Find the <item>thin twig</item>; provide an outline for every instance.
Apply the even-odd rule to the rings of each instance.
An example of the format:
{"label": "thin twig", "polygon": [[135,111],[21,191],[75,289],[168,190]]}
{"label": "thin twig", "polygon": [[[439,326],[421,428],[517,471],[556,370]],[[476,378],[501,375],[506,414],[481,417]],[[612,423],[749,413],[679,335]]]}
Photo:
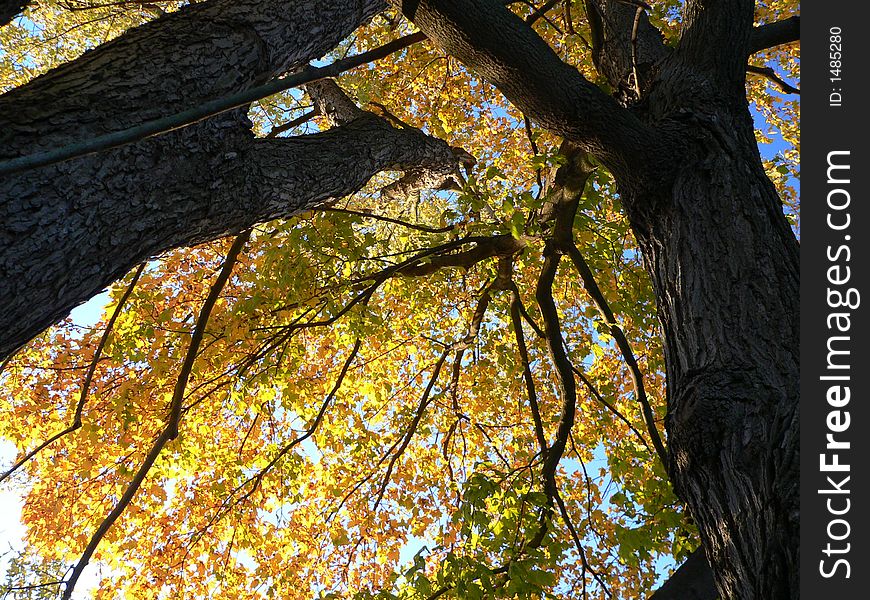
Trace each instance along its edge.
{"label": "thin twig", "polygon": [[[524,112],[523,116],[524,124],[527,137],[531,150],[536,157],[539,153],[539,150],[533,135],[533,132],[531,122],[528,116]],[[537,196],[540,197],[540,195],[543,191],[542,172],[540,167],[537,167],[535,171],[536,181],[538,188],[538,192]]]}
{"label": "thin twig", "polygon": [[443,365],[450,352],[450,349],[444,351],[436,364],[429,382],[426,387],[416,410],[413,418],[400,445],[392,455],[371,512],[375,512],[383,497],[390,479],[394,466],[399,457],[402,455],[409,444],[429,404],[431,392],[437,380]]}
{"label": "thin twig", "polygon": [[523,318],[530,326],[538,337],[541,339],[545,339],[546,335],[543,330],[534,320],[528,312],[523,302],[522,302],[518,287],[512,280],[510,283],[511,287],[510,288],[513,293],[515,293],[518,299],[518,307]]}
{"label": "thin twig", "polygon": [[747,65],[747,72],[760,75],[775,83],[783,92],[800,95],[800,89],[792,86],[782,79],[778,75],[771,67],[763,67],[752,65]]}
{"label": "thin twig", "polygon": [[[447,593],[455,588],[455,585],[450,584],[438,589],[432,594],[425,599],[427,600],[435,600]],[[500,567],[489,569],[487,574],[494,575],[508,574],[510,562]],[[480,579],[483,575],[479,575],[473,579],[476,580]]]}
{"label": "thin twig", "polygon": [[593,511],[592,506],[593,502],[591,486],[591,480],[585,462],[579,452],[572,434],[569,438],[571,442],[571,447],[581,466],[582,471],[584,475],[584,486],[586,490],[587,507],[586,516],[587,525],[592,533],[596,535],[600,540],[603,536],[596,528],[592,520]]}
{"label": "thin twig", "polygon": [[80,395],[74,414],[73,422],[65,429],[57,433],[26,454],[0,477],[1,483],[37,454],[60,438],[79,429],[82,425],[82,415],[94,374],[101,356],[115,323],[147,264],[142,262],[136,270],[130,283],[115,308],[108,322],[90,363],[82,384]]}
{"label": "thin twig", "polygon": [[598,390],[586,376],[583,372],[572,365],[573,370],[578,377],[584,384],[596,400],[603,405],[612,413],[625,423],[629,428],[638,438],[644,447],[652,454],[653,450],[649,445],[639,430],[637,430],[627,417],[603,397]]}
{"label": "thin twig", "polygon": [[[585,551],[565,505],[560,495],[557,490],[555,498],[564,522],[569,530],[581,559],[581,564],[584,571],[589,571],[601,587],[608,598],[612,598],[612,593],[606,583],[597,571],[591,568],[586,558]],[[585,585],[584,587],[584,596],[585,594]]]}
{"label": "thin twig", "polygon": [[391,121],[405,129],[414,129],[414,127],[394,114],[383,104],[379,102],[370,100],[368,104],[373,106],[379,109],[383,117]]}
{"label": "thin twig", "polygon": [[563,4],[564,14],[563,13],[567,33],[574,35],[578,35],[573,25],[573,19],[571,9],[572,0],[565,0]]}
{"label": "thin twig", "polygon": [[[549,0],[539,8],[535,9],[532,13],[525,18],[525,22],[529,25],[534,24],[538,19],[543,17],[552,27],[561,34],[561,30],[549,19],[546,17],[546,13],[563,0]],[[529,2],[530,7],[532,6]]]}
{"label": "thin twig", "polygon": [[639,24],[641,15],[644,9],[642,6],[638,6],[635,13],[631,33],[631,57],[634,82],[636,97],[639,99],[641,95],[637,57],[637,41]]}
{"label": "thin twig", "polygon": [[430,233],[444,233],[453,230],[456,226],[452,225],[436,228],[404,221],[390,217],[373,213],[333,207],[325,207],[318,210],[325,212],[332,212],[357,216],[396,224],[407,228]]}
{"label": "thin twig", "polygon": [[131,502],[166,443],[177,437],[186,385],[192,370],[210,315],[229,277],[241,251],[250,236],[250,229],[236,237],[226,257],[220,273],[213,284],[200,312],[192,335],[190,343],[175,386],[166,425],[157,438],[142,464],[131,480],[117,504],[99,525],[73,569],[64,589],[62,600],[69,600],[79,578],[102,539]]}
{"label": "thin twig", "polygon": [[[361,347],[361,339],[357,338],[351,351],[345,361],[333,386],[323,402],[313,422],[303,434],[296,437],[288,443],[259,471],[234,488],[223,501],[215,513],[203,527],[198,530],[196,537],[188,547],[188,552],[198,540],[202,538],[211,526],[225,515],[231,507],[237,505],[251,497],[261,484],[266,474],[285,456],[296,446],[305,441],[315,433],[323,419],[329,406],[340,389],[349,370]],[[232,501],[236,494],[252,482],[253,484],[249,490],[237,500]]]}
{"label": "thin twig", "polygon": [[299,126],[307,122],[319,114],[319,110],[312,110],[288,122],[273,127],[265,137],[268,138],[276,138],[279,134]]}

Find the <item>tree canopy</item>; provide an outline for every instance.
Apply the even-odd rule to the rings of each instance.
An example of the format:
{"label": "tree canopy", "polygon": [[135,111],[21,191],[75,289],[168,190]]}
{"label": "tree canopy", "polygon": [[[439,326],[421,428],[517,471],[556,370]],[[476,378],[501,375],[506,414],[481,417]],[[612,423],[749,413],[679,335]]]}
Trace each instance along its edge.
{"label": "tree canopy", "polygon": [[[100,321],[85,325],[67,317],[4,358],[0,372],[0,437],[17,448],[15,463],[3,465],[3,483],[25,493],[26,549],[14,560],[6,579],[13,597],[70,590],[88,561],[103,568],[95,597],[356,598],[646,598],[702,541],[671,481],[664,420],[668,409],[664,340],[653,283],[618,185],[637,169],[656,170],[651,154],[624,161],[629,138],[585,133],[583,118],[573,140],[515,92],[486,48],[472,71],[462,40],[455,49],[420,34],[380,60],[258,100],[240,117],[231,112],[192,129],[249,117],[255,137],[277,144],[258,181],[277,194],[295,176],[312,197],[286,211],[267,208],[253,221],[165,240],[130,253],[133,268],[110,288]],[[691,38],[693,12],[678,0],[608,2],[560,0],[506,3],[551,50],[587,82],[597,110],[589,119],[632,118],[654,68],[640,58],[703,42]],[[124,32],[148,22],[156,33],[176,15],[210,10],[221,2],[121,2],[110,0],[44,0],[0,29],[0,86],[13,94],[55,67],[86,59]],[[745,87],[760,144],[775,142],[762,163],[794,231],[798,228],[797,38],[787,33],[751,44]],[[369,2],[363,19],[300,62],[274,56],[269,75],[227,73],[249,86],[370,51],[426,28],[427,13]],[[755,2],[753,31],[769,33],[797,14],[797,1]],[[154,107],[153,119],[190,107],[189,97]],[[293,140],[316,141],[333,153],[323,158],[306,145],[286,159]],[[603,56],[607,44],[629,48],[627,64]],[[251,188],[236,186],[226,196],[245,210]],[[248,30],[212,16],[232,42]],[[208,187],[215,172],[189,173],[201,192]],[[545,72],[553,95],[569,87]],[[648,51],[652,32],[661,32],[661,48]],[[100,178],[98,154],[85,174]],[[56,145],[77,142],[58,130]],[[350,176],[367,159],[367,173]]]}

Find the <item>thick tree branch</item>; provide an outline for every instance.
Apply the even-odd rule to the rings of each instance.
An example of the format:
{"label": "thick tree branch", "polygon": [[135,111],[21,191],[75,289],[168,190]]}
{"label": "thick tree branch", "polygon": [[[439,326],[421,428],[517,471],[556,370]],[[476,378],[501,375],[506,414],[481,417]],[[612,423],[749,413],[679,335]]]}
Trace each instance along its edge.
{"label": "thick tree branch", "polygon": [[702,72],[724,89],[745,94],[743,88],[745,61],[749,53],[749,42],[753,27],[754,0],[686,0],[683,11],[683,32],[677,52],[679,60],[697,72]]}
{"label": "thick tree branch", "polygon": [[450,254],[445,254],[433,257],[421,264],[413,264],[398,271],[399,275],[409,277],[425,276],[447,267],[460,268],[468,268],[487,258],[509,256],[518,252],[525,247],[525,242],[517,239],[510,235],[498,235],[480,239],[474,248]]}
{"label": "thick tree branch", "polygon": [[[354,67],[378,59],[423,39],[422,34],[416,33],[400,38],[371,51],[344,59],[320,68],[310,67],[301,72],[223,97],[210,100],[199,105],[168,116],[157,118],[129,128],[70,143],[58,148],[15,158],[0,162],[0,175],[8,175],[45,166],[118,147],[189,126],[206,119],[283,91],[308,83],[308,87],[317,88],[317,83],[329,77],[334,77]],[[346,122],[356,117],[347,112],[342,112],[336,123]],[[341,106],[345,109],[351,104],[359,114],[363,112],[347,99]],[[320,112],[325,114],[326,107],[320,106]]]}
{"label": "thick tree branch", "polygon": [[624,100],[638,100],[638,89],[642,91],[647,87],[655,65],[669,54],[658,29],[650,23],[642,6],[619,0],[586,0],[585,4],[591,30],[593,60],[598,70]]}
{"label": "thick tree branch", "polygon": [[[54,186],[34,192],[27,178],[14,179],[5,189],[14,201],[0,204],[0,296],[10,299],[0,319],[0,356],[4,356],[140,262],[174,247],[199,243],[236,232],[260,222],[286,217],[357,192],[378,171],[422,168],[448,176],[456,167],[455,154],[447,144],[415,130],[395,129],[380,118],[362,111],[359,118],[343,126],[320,133],[292,138],[252,139],[218,156],[197,151],[184,154],[185,136],[180,132],[167,135],[167,139],[115,150],[118,155],[105,160],[147,160],[151,168],[123,170],[111,178],[103,175],[103,161],[87,161],[54,179]],[[109,231],[127,227],[128,238],[69,236],[71,230],[89,231],[99,224]],[[28,269],[23,254],[47,258],[40,272]],[[67,195],[73,190],[94,190],[76,199],[78,210],[69,214]],[[42,208],[43,222],[34,223],[27,208],[35,203]],[[164,161],[165,143],[178,143],[174,161]],[[161,198],[161,210],[154,210],[155,198]],[[122,203],[116,200],[122,192],[127,200]],[[43,312],[34,314],[33,306],[40,306]]]}
{"label": "thick tree branch", "polygon": [[760,26],[754,28],[751,33],[749,43],[749,55],[780,45],[786,44],[800,40],[800,15]]}
{"label": "thick tree branch", "polygon": [[[459,164],[474,164],[475,160],[472,156],[460,148],[451,148],[456,158],[456,164],[452,172],[445,170],[440,163],[434,169],[423,163],[409,170],[398,180],[384,187],[381,191],[381,197],[392,200],[409,200],[413,198],[419,199],[420,193],[427,189],[460,189],[455,180],[461,178],[458,169]],[[314,101],[319,113],[325,115],[333,125],[342,125],[359,118],[367,113],[357,106],[332,79],[323,79],[307,85],[306,89]],[[416,131],[413,127],[400,123],[399,130]],[[383,117],[385,121],[395,123],[395,118]],[[423,35],[418,33],[407,37]]]}
{"label": "thick tree branch", "polygon": [[428,37],[479,75],[495,85],[516,107],[551,131],[573,140],[600,158],[611,170],[629,179],[646,173],[662,142],[653,136],[652,130],[595,85],[586,80],[576,69],[562,62],[551,48],[521,19],[494,0],[424,0],[400,3],[404,5],[405,13]]}
{"label": "thick tree branch", "polygon": [[548,349],[556,370],[560,398],[562,402],[562,408],[555,438],[548,448],[547,458],[542,468],[544,479],[544,490],[550,500],[554,498],[556,491],[555,473],[568,441],[568,436],[575,421],[576,395],[576,387],[571,362],[565,351],[565,346],[557,311],[551,291],[560,260],[560,256],[552,243],[548,241],[544,251],[544,263],[537,284],[535,296],[542,316]]}
{"label": "thick tree branch", "polygon": [[545,337],[550,356],[556,371],[557,386],[561,403],[560,417],[553,442],[547,446],[541,471],[542,485],[547,501],[547,506],[543,508],[540,514],[538,531],[527,543],[528,548],[539,548],[549,529],[549,518],[552,514],[557,493],[556,472],[564,452],[575,421],[576,414],[576,385],[571,362],[566,352],[557,310],[552,292],[553,285],[561,258],[551,240],[547,240],[543,251],[544,261],[536,286],[535,296],[544,324]]}
{"label": "thick tree branch", "polygon": [[521,300],[517,289],[512,289],[510,311],[511,320],[523,369],[523,376],[537,440],[542,457],[546,458],[549,449],[540,412],[534,380],[532,375],[529,356],[524,337],[520,307]]}
{"label": "thick tree branch", "polygon": [[585,152],[564,141],[560,150],[567,160],[554,173],[552,179],[552,189],[548,191],[548,201],[542,212],[542,219],[554,218],[551,238],[554,246],[558,251],[568,255],[579,275],[583,286],[611,333],[630,373],[635,392],[651,441],[663,466],[667,466],[667,453],[655,423],[653,411],[647,398],[643,377],[630,343],[619,325],[590,268],[573,240],[573,226],[579,200],[594,169]]}
{"label": "thick tree branch", "polygon": [[[363,22],[386,7],[384,0],[330,0],[316,3],[316,11],[308,3],[277,0],[211,0],[189,6],[126,32],[120,37],[0,97],[0,146],[4,157],[20,156],[135,126],[256,86],[280,74],[297,71],[328,52]],[[238,114],[226,123],[240,124]],[[42,125],[43,120],[52,123],[52,128]]]}
{"label": "thick tree branch", "polygon": [[[82,158],[21,176],[0,178],[0,293],[5,309],[0,317],[0,359],[137,264],[168,249],[233,233],[252,225],[245,213],[269,218],[279,206],[268,207],[249,197],[251,186],[237,175],[258,171],[250,148],[254,141],[244,111],[234,110],[177,132],[103,153],[98,157]],[[385,7],[383,0],[334,0],[316,3],[316,11],[307,3],[278,0],[213,0],[190,6],[142,26],[0,97],[0,155],[9,159],[134,126],[213,98],[247,89],[279,73],[296,70],[329,51],[362,22]],[[312,174],[297,173],[296,184],[302,188],[332,161],[321,149],[322,162]],[[317,202],[330,195],[321,190],[308,197]]]}
{"label": "thick tree branch", "polygon": [[457,190],[461,189],[455,178],[449,176],[442,173],[434,173],[424,169],[417,169],[408,172],[399,179],[382,188],[380,196],[386,200],[394,200],[412,205],[420,200],[420,195],[423,190],[444,190],[448,189]]}
{"label": "thick tree branch", "polygon": [[641,371],[631,346],[601,290],[583,255],[573,241],[573,225],[579,201],[594,168],[585,153],[568,142],[563,142],[561,151],[567,160],[553,174],[553,188],[549,195],[542,217],[555,219],[552,229],[552,239],[556,248],[570,258],[590,299],[609,329],[628,368],[650,439],[663,466],[667,466],[667,453],[655,423],[653,411],[649,403]]}
{"label": "thick tree branch", "polygon": [[333,79],[320,79],[305,85],[305,89],[313,101],[318,113],[325,116],[333,127],[349,123],[367,114],[350,99]]}
{"label": "thick tree branch", "polygon": [[[458,169],[459,163],[474,164],[474,157],[458,148],[452,148],[457,158],[454,173],[447,172],[442,168],[432,169],[423,164],[409,170],[400,178],[382,189],[381,196],[386,199],[404,201],[414,199],[419,200],[421,191],[428,189],[460,189],[455,179],[461,179]],[[319,113],[325,115],[333,125],[342,125],[367,114],[353,102],[332,79],[323,79],[307,85],[306,89],[314,101]],[[399,125],[399,129],[415,130],[388,113],[381,105],[377,105],[386,113],[384,119]],[[424,34],[418,33],[407,37],[416,36],[420,37]]]}

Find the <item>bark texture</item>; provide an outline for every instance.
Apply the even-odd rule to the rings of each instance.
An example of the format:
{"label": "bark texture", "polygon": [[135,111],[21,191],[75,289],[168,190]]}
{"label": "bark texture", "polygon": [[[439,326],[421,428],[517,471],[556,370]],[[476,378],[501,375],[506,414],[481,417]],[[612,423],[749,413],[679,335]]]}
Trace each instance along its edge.
{"label": "bark texture", "polygon": [[671,475],[678,495],[687,503],[700,530],[721,598],[797,598],[799,554],[799,258],[797,242],[783,215],[781,201],[764,172],[745,95],[746,58],[751,51],[753,2],[686,3],[685,30],[679,49],[663,61],[641,108],[650,122],[677,122],[679,133],[678,163],[668,165],[668,187],[626,188],[624,203],[653,280],[664,334],[669,397],[667,423]]}
{"label": "bark texture", "polygon": [[[720,597],[729,599],[798,598],[798,457],[798,245],[784,217],[777,193],[764,173],[745,96],[746,58],[772,30],[752,30],[752,0],[686,1],[682,42],[675,52],[662,48],[651,25],[641,20],[636,47],[625,32],[628,8],[603,0],[587,3],[600,21],[594,38],[596,63],[615,88],[623,90],[617,99],[601,99],[577,71],[565,65],[519,20],[493,0],[422,0],[402,3],[406,14],[434,41],[498,87],[516,105],[542,125],[597,155],[614,172],[624,205],[654,284],[664,336],[669,391],[667,423],[670,470],[675,488],[698,524]],[[636,85],[640,94],[625,93]]]}
{"label": "bark texture", "polygon": [[625,195],[624,202],[654,284],[664,333],[669,395],[667,424],[671,475],[678,495],[686,501],[701,531],[710,564],[714,569],[721,598],[796,598],[798,566],[798,282],[798,247],[784,217],[775,190],[764,174],[753,137],[751,120],[721,107],[712,114],[691,112],[691,132],[671,189],[641,189]]}
{"label": "bark texture", "polygon": [[[456,161],[448,145],[412,129],[394,129],[385,120],[359,110],[339,127],[319,134],[281,139],[255,139],[244,110],[235,110],[172,133],[118,149],[5,178],[0,183],[0,294],[4,309],[0,315],[0,357],[4,357],[142,261],[171,248],[199,243],[236,232],[256,223],[291,215],[358,191],[379,170],[421,170],[449,173]],[[281,73],[298,69],[329,51],[361,23],[386,5],[377,0],[310,1],[236,0],[198,4],[134,30],[0,98],[0,157],[14,157],[129,127],[256,84]]]}
{"label": "bark texture", "polygon": [[644,172],[654,164],[654,160],[666,147],[651,128],[635,115],[622,109],[618,102],[582,76],[577,69],[560,61],[551,48],[521,19],[506,9],[496,0],[463,0],[436,2],[425,0],[395,2],[402,7],[406,15],[435,42],[501,91],[510,101],[545,127],[564,137],[577,141],[580,146],[603,160],[613,172],[627,177]]}

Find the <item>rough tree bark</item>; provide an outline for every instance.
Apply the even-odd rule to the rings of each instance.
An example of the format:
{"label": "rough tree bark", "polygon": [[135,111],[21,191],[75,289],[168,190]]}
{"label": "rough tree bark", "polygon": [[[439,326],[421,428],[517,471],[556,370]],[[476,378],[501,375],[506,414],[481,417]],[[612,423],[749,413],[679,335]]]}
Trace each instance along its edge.
{"label": "rough tree bark", "polygon": [[620,92],[621,106],[565,64],[528,28],[495,0],[405,0],[404,13],[441,47],[498,87],[518,107],[542,125],[598,156],[615,176],[625,208],[654,284],[664,336],[669,397],[667,425],[671,479],[698,525],[721,598],[798,598],[798,489],[798,245],[782,213],[781,202],[762,168],[745,94],[746,59],[765,35],[775,38],[777,32],[753,30],[752,0],[688,0],[684,7],[682,41],[673,53],[655,44],[653,27],[646,22],[640,27],[636,58],[625,60],[631,37],[607,32],[623,32],[626,8],[605,0],[586,3],[605,23],[597,32],[596,63]]}
{"label": "rough tree bark", "polygon": [[[381,119],[363,111],[353,121],[320,134],[278,139],[254,139],[245,110],[240,108],[172,133],[118,149],[5,178],[0,185],[0,296],[4,309],[0,315],[0,360],[143,260],[174,247],[211,240],[278,217],[285,217],[356,192],[379,170],[428,170],[450,173],[457,161],[446,143],[410,129],[395,129]],[[381,0],[288,1],[280,0],[221,0],[195,5],[134,30],[0,98],[0,158],[19,156],[129,127],[252,86],[278,74],[298,69],[332,49],[360,24],[386,6]]]}

